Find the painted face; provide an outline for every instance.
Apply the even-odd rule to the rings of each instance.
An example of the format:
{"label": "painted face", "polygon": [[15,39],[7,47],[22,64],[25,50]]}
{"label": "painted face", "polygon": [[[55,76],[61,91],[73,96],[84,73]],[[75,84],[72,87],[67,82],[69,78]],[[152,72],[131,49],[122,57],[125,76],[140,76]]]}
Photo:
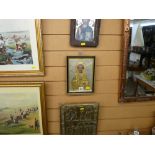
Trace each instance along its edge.
{"label": "painted face", "polygon": [[79,73],[83,73],[84,67],[84,65],[83,64],[79,64],[77,67],[77,69]]}
{"label": "painted face", "polygon": [[82,19],[83,24],[88,25],[90,21],[90,19]]}

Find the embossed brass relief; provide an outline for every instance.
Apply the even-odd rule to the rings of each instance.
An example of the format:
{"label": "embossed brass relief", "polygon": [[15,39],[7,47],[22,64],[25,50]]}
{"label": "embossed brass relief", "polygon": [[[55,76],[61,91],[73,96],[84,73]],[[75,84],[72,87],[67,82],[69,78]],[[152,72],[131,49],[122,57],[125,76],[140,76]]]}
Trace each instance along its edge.
{"label": "embossed brass relief", "polygon": [[92,104],[70,104],[61,106],[61,134],[68,135],[94,135],[97,133],[97,129],[98,111],[98,104],[96,103]]}
{"label": "embossed brass relief", "polygon": [[120,101],[135,101],[150,100],[155,99],[155,19],[134,19],[130,20],[124,20],[124,51],[122,57],[122,72],[121,77],[120,96]]}

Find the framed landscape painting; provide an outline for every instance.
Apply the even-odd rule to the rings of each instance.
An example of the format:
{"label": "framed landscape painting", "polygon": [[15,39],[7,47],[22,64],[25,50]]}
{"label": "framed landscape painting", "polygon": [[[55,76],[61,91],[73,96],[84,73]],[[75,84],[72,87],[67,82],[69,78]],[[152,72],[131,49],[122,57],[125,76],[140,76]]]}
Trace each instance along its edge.
{"label": "framed landscape painting", "polygon": [[46,119],[45,111],[44,90],[44,83],[38,82],[29,83],[27,82],[25,83],[0,83],[0,134],[42,134],[46,134]]}
{"label": "framed landscape painting", "polygon": [[15,76],[36,75],[44,75],[43,57],[42,48],[41,29],[41,25],[40,20],[28,19],[0,19],[0,76]]}
{"label": "framed landscape painting", "polygon": [[94,92],[94,83],[95,65],[95,56],[68,56],[67,59],[67,93],[73,94],[77,94],[92,93]]}
{"label": "framed landscape painting", "polygon": [[73,19],[71,20],[70,33],[70,42],[72,46],[83,47],[96,47],[98,45],[99,39],[100,22],[102,20],[98,19]]}

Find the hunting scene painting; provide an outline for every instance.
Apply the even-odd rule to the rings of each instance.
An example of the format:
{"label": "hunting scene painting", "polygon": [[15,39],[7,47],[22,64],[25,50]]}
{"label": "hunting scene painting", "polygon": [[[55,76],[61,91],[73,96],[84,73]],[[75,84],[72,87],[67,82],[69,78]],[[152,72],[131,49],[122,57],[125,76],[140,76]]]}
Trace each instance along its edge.
{"label": "hunting scene painting", "polygon": [[32,87],[0,87],[0,134],[43,134],[42,124],[41,113],[40,92],[38,88]]}
{"label": "hunting scene painting", "polygon": [[0,19],[0,76],[14,76],[12,75],[18,76],[22,76],[29,75],[33,76],[38,75],[44,75],[44,65],[43,60],[42,45],[41,24],[41,20],[37,19]]}
{"label": "hunting scene painting", "polygon": [[30,39],[30,35],[29,31],[18,31],[14,32],[6,32],[0,33],[0,65],[16,65],[21,64],[19,65],[26,64],[33,64],[32,52],[31,48]]}

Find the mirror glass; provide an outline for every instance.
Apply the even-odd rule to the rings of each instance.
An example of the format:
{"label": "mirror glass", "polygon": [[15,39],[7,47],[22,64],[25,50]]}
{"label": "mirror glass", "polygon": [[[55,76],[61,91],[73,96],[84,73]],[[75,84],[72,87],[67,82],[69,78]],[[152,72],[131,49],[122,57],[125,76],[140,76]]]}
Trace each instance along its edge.
{"label": "mirror glass", "polygon": [[151,98],[155,96],[155,19],[133,19],[131,20],[130,21],[130,28],[128,41],[129,41],[128,47],[126,67],[126,71],[125,74],[126,78],[123,93],[124,98],[127,97],[149,97]]}

